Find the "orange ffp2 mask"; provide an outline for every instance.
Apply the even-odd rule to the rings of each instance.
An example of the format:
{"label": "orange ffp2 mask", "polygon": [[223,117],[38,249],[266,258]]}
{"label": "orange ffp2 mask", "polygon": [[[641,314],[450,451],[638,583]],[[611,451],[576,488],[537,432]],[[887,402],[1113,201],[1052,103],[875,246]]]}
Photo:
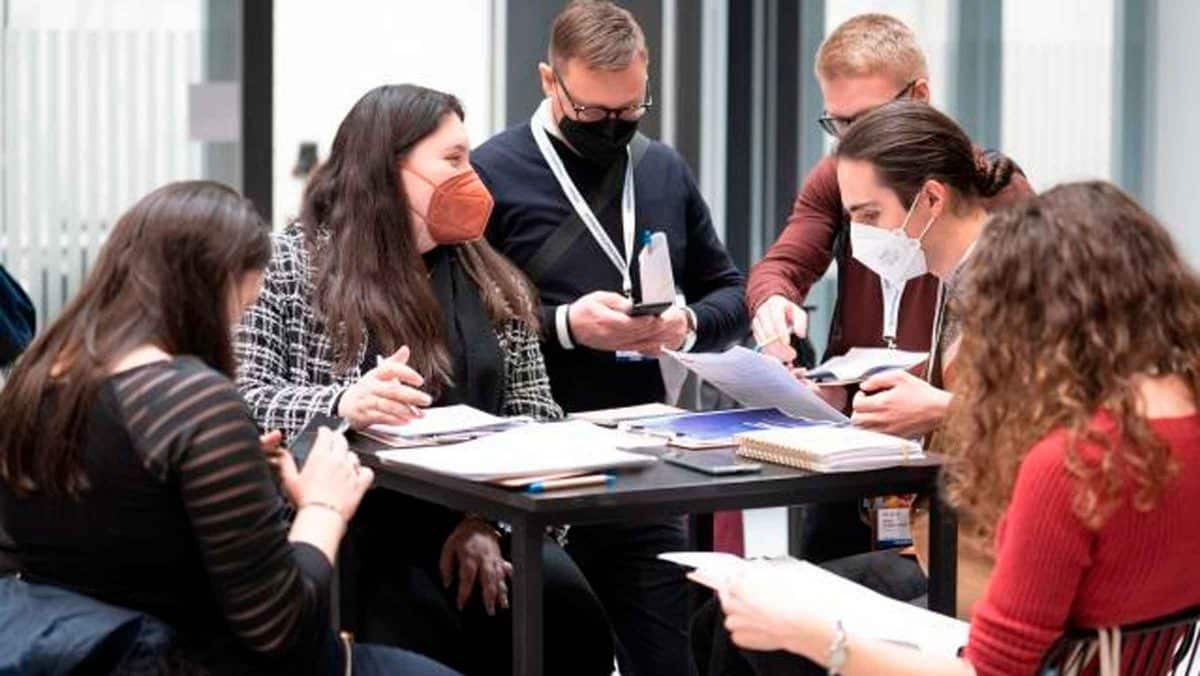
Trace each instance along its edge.
{"label": "orange ffp2 mask", "polygon": [[437,244],[446,245],[476,241],[483,237],[494,203],[493,197],[474,169],[468,169],[445,180],[438,185],[421,174],[410,169],[404,169],[434,187],[427,212],[424,216],[431,237]]}

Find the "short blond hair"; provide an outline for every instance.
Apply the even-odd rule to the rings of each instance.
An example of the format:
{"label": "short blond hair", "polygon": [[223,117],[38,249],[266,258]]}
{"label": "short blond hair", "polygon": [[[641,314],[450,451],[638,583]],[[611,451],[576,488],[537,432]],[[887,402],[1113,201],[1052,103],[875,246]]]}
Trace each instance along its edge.
{"label": "short blond hair", "polygon": [[567,61],[574,58],[580,58],[588,68],[603,70],[623,70],[638,56],[649,59],[643,30],[630,12],[606,0],[573,0],[558,14],[553,23],[548,54],[552,67],[559,68]]}
{"label": "short blond hair", "polygon": [[818,78],[825,81],[843,78],[883,74],[892,76],[898,83],[906,83],[928,75],[925,56],[912,30],[902,22],[892,16],[881,14],[863,14],[848,19],[836,28],[822,43],[817,53],[815,69]]}

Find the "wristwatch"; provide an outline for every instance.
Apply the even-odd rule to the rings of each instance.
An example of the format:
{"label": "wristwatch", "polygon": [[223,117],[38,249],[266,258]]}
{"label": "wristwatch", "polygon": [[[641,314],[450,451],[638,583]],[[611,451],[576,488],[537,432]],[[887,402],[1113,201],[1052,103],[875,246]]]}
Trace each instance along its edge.
{"label": "wristwatch", "polygon": [[828,665],[827,674],[830,676],[838,676],[840,675],[848,657],[847,642],[847,637],[843,627],[842,622],[838,620],[835,626],[835,631],[834,638],[830,646],[827,659]]}

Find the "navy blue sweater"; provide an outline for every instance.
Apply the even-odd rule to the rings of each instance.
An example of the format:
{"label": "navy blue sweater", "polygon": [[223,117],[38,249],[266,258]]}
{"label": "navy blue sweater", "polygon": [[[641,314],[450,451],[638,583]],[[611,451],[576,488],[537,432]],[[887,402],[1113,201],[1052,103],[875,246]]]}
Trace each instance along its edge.
{"label": "navy blue sweater", "polygon": [[[744,337],[749,327],[744,300],[745,276],[736,268],[716,234],[709,211],[685,162],[670,147],[652,141],[634,171],[636,201],[635,282],[641,231],[665,231],[669,242],[674,276],[697,320],[697,341],[692,351],[720,350]],[[621,293],[621,276],[589,232],[582,234],[539,282],[545,356],[554,396],[567,412],[659,401],[665,396],[656,360],[636,362],[618,361],[613,353],[583,348],[565,349],[555,333],[556,308],[597,289]],[[471,153],[471,161],[497,202],[486,233],[492,245],[524,270],[549,235],[572,215],[574,211],[537,147],[528,122],[498,134]],[[550,138],[577,188],[595,211],[607,199],[607,206],[595,214],[623,255],[619,185],[615,195],[600,195],[608,168],[582,159],[555,137]]]}

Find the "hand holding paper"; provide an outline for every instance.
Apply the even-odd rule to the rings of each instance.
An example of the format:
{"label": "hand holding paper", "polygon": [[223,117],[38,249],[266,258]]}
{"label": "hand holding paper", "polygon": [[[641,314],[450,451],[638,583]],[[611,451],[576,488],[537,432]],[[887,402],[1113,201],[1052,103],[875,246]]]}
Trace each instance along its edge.
{"label": "hand holding paper", "polygon": [[743,647],[758,650],[792,649],[795,640],[816,630],[828,631],[834,620],[841,620],[848,634],[911,646],[931,655],[954,656],[967,640],[969,625],[962,621],[884,596],[808,562],[793,559],[743,560],[733,555],[707,552],[671,552],[659,557],[696,569],[687,577],[718,591],[734,641]]}

